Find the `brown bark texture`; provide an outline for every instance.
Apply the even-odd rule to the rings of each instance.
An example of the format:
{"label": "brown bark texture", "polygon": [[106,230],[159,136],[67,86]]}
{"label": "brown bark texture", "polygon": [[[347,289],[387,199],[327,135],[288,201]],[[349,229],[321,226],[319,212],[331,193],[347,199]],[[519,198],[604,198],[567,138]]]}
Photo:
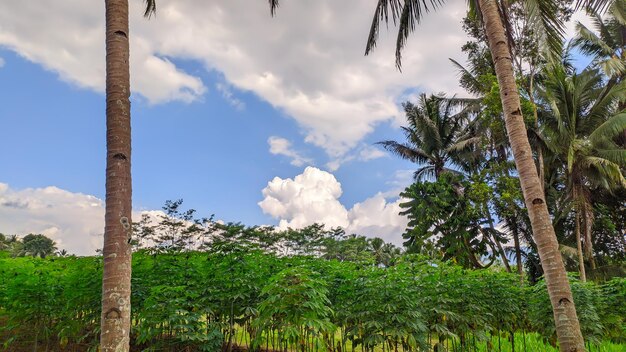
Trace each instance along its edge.
{"label": "brown bark texture", "polygon": [[543,268],[548,291],[553,309],[557,335],[561,351],[568,352],[585,351],[584,342],[581,332],[570,287],[554,230],[549,214],[533,157],[521,111],[520,99],[513,71],[512,60],[503,23],[495,0],[479,0],[479,3],[500,89],[506,127],[510,144],[512,149],[532,227],[534,239],[536,243]]}
{"label": "brown bark texture", "polygon": [[575,210],[575,236],[577,244],[577,253],[579,268],[580,279],[582,282],[586,282],[586,273],[583,253],[581,237],[580,228],[580,212],[577,210]]}
{"label": "brown bark texture", "polygon": [[131,247],[130,243],[131,229],[132,192],[131,185],[131,149],[130,96],[128,22],[128,0],[105,0],[106,16],[106,131],[107,148],[106,163],[106,196],[105,227],[103,253],[104,260],[103,277],[100,352],[129,352],[131,275]]}
{"label": "brown bark texture", "polygon": [[519,277],[520,282],[520,286],[524,284],[523,269],[522,261],[522,257],[520,245],[519,232],[517,229],[517,225],[514,225],[515,227],[513,231],[513,235],[515,250],[516,257],[517,273]]}
{"label": "brown bark texture", "polygon": [[585,194],[582,205],[583,210],[582,215],[583,215],[584,233],[584,244],[585,242],[584,250],[585,258],[589,263],[592,270],[595,270],[596,268],[595,260],[593,254],[593,245],[592,232],[594,217],[593,213],[593,209],[591,205],[589,197]]}

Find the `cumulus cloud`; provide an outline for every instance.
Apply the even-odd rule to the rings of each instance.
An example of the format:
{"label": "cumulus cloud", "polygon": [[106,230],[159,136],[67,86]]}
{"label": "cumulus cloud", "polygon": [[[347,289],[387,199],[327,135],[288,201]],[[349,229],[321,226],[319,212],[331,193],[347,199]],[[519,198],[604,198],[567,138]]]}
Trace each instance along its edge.
{"label": "cumulus cloud", "polygon": [[407,227],[408,219],[404,216],[399,215],[401,208],[399,204],[402,200],[398,199],[393,202],[388,202],[383,193],[377,193],[376,195],[354,205],[349,211],[348,216],[350,223],[348,230],[351,232],[368,236],[376,236],[392,242],[399,246],[402,242],[401,235]]}
{"label": "cumulus cloud", "polygon": [[[401,117],[396,100],[408,88],[420,87],[428,91],[457,91],[456,74],[445,58],[461,58],[460,47],[466,40],[460,22],[466,10],[466,3],[453,1],[440,11],[427,15],[407,44],[402,75],[394,67],[395,32],[382,30],[379,46],[372,56],[363,57],[364,47],[374,9],[373,3],[357,0],[294,1],[282,3],[276,17],[270,18],[267,2],[242,0],[180,0],[160,2],[157,15],[150,20],[142,18],[142,1],[130,1],[131,74],[133,90],[154,103],[175,100],[191,101],[201,96],[207,89],[195,73],[185,72],[174,63],[178,60],[195,60],[202,63],[207,69],[221,71],[228,83],[257,95],[296,120],[305,132],[305,140],[326,150],[331,157],[340,157],[356,146],[379,123]],[[63,79],[87,88],[104,91],[104,8],[79,0],[58,0],[44,5],[43,1],[18,1],[0,2],[0,44],[57,73]]]}
{"label": "cumulus cloud", "polygon": [[268,143],[270,147],[270,153],[274,155],[281,155],[289,157],[291,160],[291,164],[299,167],[308,164],[312,164],[312,160],[308,158],[304,157],[297,152],[292,149],[291,142],[284,138],[275,136],[271,136],[268,140]]}
{"label": "cumulus cloud", "polygon": [[315,223],[321,223],[331,227],[344,227],[348,233],[355,233],[368,236],[376,236],[397,244],[403,243],[401,236],[407,224],[407,218],[399,215],[401,199],[390,203],[381,192],[355,205],[349,210],[339,201],[342,191],[341,185],[331,173],[312,167],[307,167],[303,173],[293,178],[283,179],[275,176],[262,191],[264,198],[259,204],[263,212],[279,220],[278,229],[299,228]]}
{"label": "cumulus cloud", "polygon": [[95,250],[102,247],[102,237],[104,226],[104,202],[91,195],[70,192],[56,187],[30,188],[18,190],[10,188],[8,184],[0,183],[0,233],[23,235],[30,233],[42,233],[57,242],[57,247],[79,255],[90,255],[95,254]]}

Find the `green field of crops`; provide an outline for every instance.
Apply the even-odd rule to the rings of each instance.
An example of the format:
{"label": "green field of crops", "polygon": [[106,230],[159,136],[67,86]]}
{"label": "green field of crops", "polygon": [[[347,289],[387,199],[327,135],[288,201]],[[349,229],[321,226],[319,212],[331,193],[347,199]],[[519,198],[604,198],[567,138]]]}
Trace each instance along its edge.
{"label": "green field of crops", "polygon": [[[303,256],[282,257],[253,250],[234,250],[229,252],[185,252],[174,254],[136,253],[133,260],[133,280],[131,344],[135,350],[166,351],[235,351],[244,346],[251,350],[334,351],[554,351],[555,337],[551,308],[543,283],[521,286],[517,276],[496,270],[475,271],[421,257],[407,255],[400,257],[395,265],[387,267],[366,262],[346,262]],[[99,331],[102,257],[9,258],[5,256],[0,262],[0,336],[6,351],[84,351],[97,349]],[[626,346],[626,279],[614,279],[601,285],[571,280],[583,332],[591,351],[623,351]]]}

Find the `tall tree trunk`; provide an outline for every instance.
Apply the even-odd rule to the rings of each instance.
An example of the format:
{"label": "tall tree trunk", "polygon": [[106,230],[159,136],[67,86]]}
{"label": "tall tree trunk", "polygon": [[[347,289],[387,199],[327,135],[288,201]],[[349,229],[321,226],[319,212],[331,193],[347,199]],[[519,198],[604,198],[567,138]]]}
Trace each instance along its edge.
{"label": "tall tree trunk", "polygon": [[584,230],[584,253],[585,257],[589,264],[592,270],[596,269],[596,265],[595,260],[593,256],[593,251],[592,232],[594,216],[593,213],[593,209],[585,194],[584,202],[582,205],[583,210],[582,214],[583,218]]}
{"label": "tall tree trunk", "polygon": [[522,256],[520,242],[519,231],[517,223],[513,223],[514,219],[507,219],[507,221],[511,226],[515,249],[516,255],[516,260],[517,272],[519,276],[520,284],[523,285],[523,271]]}
{"label": "tall tree trunk", "polygon": [[479,0],[479,4],[482,15],[499,85],[507,132],[512,149],[532,227],[534,239],[537,245],[553,310],[556,329],[561,351],[574,352],[585,351],[584,341],[579,324],[571,291],[555,234],[533,158],[522,115],[519,95],[513,71],[511,56],[503,23],[495,0]]}
{"label": "tall tree trunk", "polygon": [[[537,165],[538,175],[540,183],[541,188],[545,197],[545,181],[544,160],[543,155],[542,146],[539,146],[536,151],[537,155]],[[539,128],[538,114],[538,110],[534,98],[534,74],[532,74],[530,80],[528,92],[531,104],[533,108],[534,121],[537,132]]]}
{"label": "tall tree trunk", "polygon": [[577,204],[577,208],[575,211],[575,236],[577,244],[577,254],[579,265],[579,272],[581,281],[586,282],[586,274],[584,260],[582,244],[581,238],[580,225],[581,220],[580,217],[580,212]]}
{"label": "tall tree trunk", "polygon": [[[511,274],[512,271],[510,267],[508,259],[504,250],[501,244],[498,240],[495,235],[492,238],[494,242],[497,247],[499,254],[507,272]],[[495,233],[496,230],[494,224],[493,218],[489,210],[488,204],[485,202],[484,206],[486,210],[488,222],[489,225],[491,230]]]}
{"label": "tall tree trunk", "polygon": [[131,227],[131,147],[129,59],[128,22],[128,0],[105,0],[106,14],[106,124],[107,128],[106,205],[103,255],[104,259],[103,274],[100,352],[124,352],[129,351],[131,277],[131,247],[130,243]]}

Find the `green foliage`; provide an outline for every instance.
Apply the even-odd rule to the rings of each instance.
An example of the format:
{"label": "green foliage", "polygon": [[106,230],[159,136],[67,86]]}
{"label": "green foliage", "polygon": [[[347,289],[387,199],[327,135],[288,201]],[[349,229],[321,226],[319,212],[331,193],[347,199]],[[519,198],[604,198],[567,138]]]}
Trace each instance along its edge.
{"label": "green foliage", "polygon": [[[553,336],[552,314],[543,283],[523,289],[514,275],[492,270],[469,270],[422,256],[406,255],[398,258],[395,265],[387,267],[370,262],[357,262],[330,260],[308,256],[279,256],[254,250],[231,253],[190,251],[171,254],[139,251],[133,257],[132,331],[131,336],[134,349],[151,351],[178,350],[202,351],[235,350],[235,346],[253,346],[258,349],[287,349],[291,351],[349,351],[353,349],[368,351],[421,350],[438,344],[456,350],[469,350],[497,342],[505,346],[512,332],[516,333],[514,343],[521,347],[520,334],[536,331],[549,342]],[[0,335],[9,351],[26,346],[40,350],[83,350],[96,347],[99,330],[102,257],[24,258],[0,258]],[[602,339],[624,344],[626,293],[626,279],[616,279],[601,285],[573,281],[574,293],[582,325],[589,342],[599,344]],[[539,342],[528,338],[527,345]]]}
{"label": "green foliage", "polygon": [[[55,255],[56,247],[56,243],[51,239],[41,234],[29,234],[19,238],[17,235],[9,236],[0,233],[0,253],[5,253],[14,256],[31,256],[45,258],[45,257]],[[67,253],[64,250],[63,253]]]}
{"label": "green foliage", "polygon": [[[594,284],[571,280],[570,283],[582,332],[587,340],[597,343],[602,339],[604,327],[601,320],[599,308],[602,304],[602,296],[601,287]],[[544,280],[531,288],[530,299],[528,303],[528,310],[531,323],[534,329],[544,336],[554,340],[556,339],[552,310]]]}
{"label": "green foliage", "polygon": [[298,351],[312,351],[319,348],[320,340],[323,336],[332,336],[335,328],[330,319],[332,314],[325,284],[316,274],[302,267],[286,268],[272,277],[261,292],[263,298],[258,304],[258,315],[253,324],[257,330],[256,346],[262,346],[261,335],[269,336],[274,330],[278,336],[273,346],[295,346]]}
{"label": "green foliage", "polygon": [[614,341],[622,343],[626,343],[626,278],[615,278],[603,284],[600,289],[600,295],[601,299],[598,305],[605,336]]}
{"label": "green foliage", "polygon": [[488,257],[495,251],[489,236],[484,235],[489,231],[494,229],[485,229],[481,225],[488,222],[486,203],[493,191],[486,182],[475,182],[471,183],[465,180],[461,176],[449,173],[443,173],[440,178],[433,182],[417,182],[407,188],[400,196],[408,200],[400,205],[404,210],[401,214],[407,215],[409,221],[407,230],[403,236],[407,240],[405,244],[409,252],[425,254],[430,245],[443,254],[443,259],[451,259],[464,266],[478,268],[483,267],[479,258]]}
{"label": "green foliage", "polygon": [[44,258],[55,253],[56,247],[54,241],[47,237],[41,234],[28,234],[22,238],[22,251],[19,255],[27,255]]}

